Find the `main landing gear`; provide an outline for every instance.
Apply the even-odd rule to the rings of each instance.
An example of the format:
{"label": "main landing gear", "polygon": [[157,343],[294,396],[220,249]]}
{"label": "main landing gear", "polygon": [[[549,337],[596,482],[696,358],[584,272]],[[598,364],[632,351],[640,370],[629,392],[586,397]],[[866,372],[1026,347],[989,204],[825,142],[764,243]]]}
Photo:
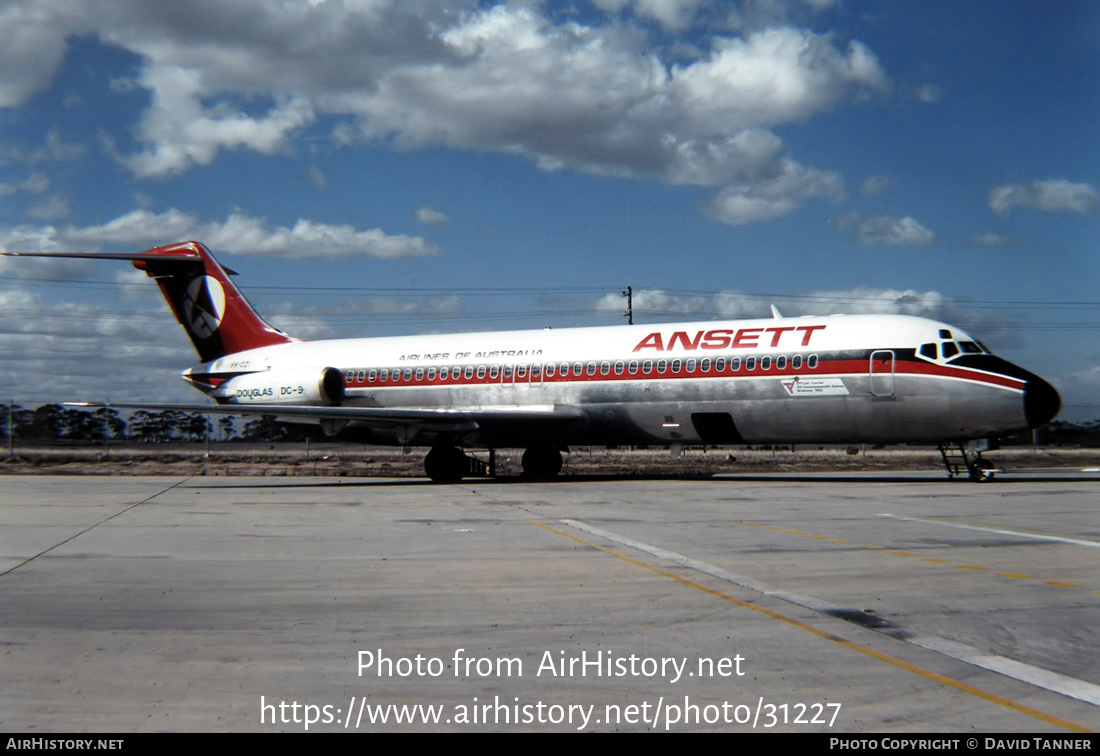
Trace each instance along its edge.
{"label": "main landing gear", "polygon": [[487,464],[476,458],[466,455],[461,449],[451,446],[438,446],[432,448],[425,457],[424,466],[426,475],[435,483],[455,483],[468,476],[489,476],[491,465]]}
{"label": "main landing gear", "polygon": [[523,455],[521,461],[524,477],[536,480],[549,480],[557,477],[563,466],[563,460],[560,450],[547,446],[545,447],[533,447],[526,450]]}
{"label": "main landing gear", "polygon": [[[451,446],[436,446],[429,451],[424,460],[425,473],[434,483],[456,483],[468,476],[481,477],[488,477],[495,474],[495,452],[491,449],[489,463],[468,455],[459,448]],[[557,449],[547,446],[527,448],[522,457],[523,476],[528,479],[537,480],[549,480],[555,478],[561,470],[563,465],[562,453]]]}

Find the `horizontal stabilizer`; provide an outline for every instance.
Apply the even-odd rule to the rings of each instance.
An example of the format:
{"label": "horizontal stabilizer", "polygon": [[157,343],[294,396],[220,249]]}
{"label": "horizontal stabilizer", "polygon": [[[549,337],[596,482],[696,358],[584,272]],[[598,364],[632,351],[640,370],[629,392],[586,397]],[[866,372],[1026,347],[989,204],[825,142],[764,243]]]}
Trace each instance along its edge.
{"label": "horizontal stabilizer", "polygon": [[240,404],[193,404],[86,402],[82,403],[64,403],[67,407],[89,408],[143,409],[153,411],[173,411],[236,415],[273,416],[301,421],[329,419],[334,420],[359,421],[369,424],[385,425],[399,423],[461,424],[482,421],[572,422],[586,418],[586,414],[576,407],[561,405],[505,406],[454,408],[387,408],[379,407]]}
{"label": "horizontal stabilizer", "polygon": [[[149,255],[145,252],[135,253],[85,252],[68,252],[58,253],[36,252],[2,251],[0,255],[16,257],[72,258],[79,259],[126,260],[135,260],[148,259]],[[201,256],[196,252],[188,251],[183,253],[175,253],[156,256],[159,262],[201,263]]]}

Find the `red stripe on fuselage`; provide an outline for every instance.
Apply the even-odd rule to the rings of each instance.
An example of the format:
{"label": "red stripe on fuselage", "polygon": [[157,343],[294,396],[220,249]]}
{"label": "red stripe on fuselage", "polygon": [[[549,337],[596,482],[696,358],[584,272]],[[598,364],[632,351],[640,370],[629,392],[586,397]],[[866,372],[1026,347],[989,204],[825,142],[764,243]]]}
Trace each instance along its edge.
{"label": "red stripe on fuselage", "polygon": [[[871,375],[869,358],[819,360],[816,368],[791,368],[789,356],[787,367],[776,369],[774,356],[762,355],[771,359],[771,366],[765,370],[760,367],[761,356],[750,355],[741,359],[740,367],[735,371],[729,369],[729,357],[722,371],[715,370],[713,357],[708,371],[702,371],[699,366],[700,358],[664,357],[639,360],[595,361],[596,371],[591,375],[587,374],[590,360],[584,361],[581,375],[574,375],[572,368],[575,361],[570,362],[568,375],[564,375],[557,369],[563,362],[554,362],[555,371],[553,376],[544,375],[531,379],[529,364],[527,375],[520,378],[489,377],[488,370],[483,378],[465,378],[462,366],[446,366],[451,374],[445,379],[438,378],[439,367],[435,366],[436,378],[427,379],[428,367],[412,368],[412,377],[407,380],[403,377],[404,368],[400,368],[401,380],[369,381],[370,369],[356,369],[354,379],[347,381],[348,370],[343,371],[348,389],[375,388],[480,386],[491,385],[517,386],[528,385],[583,383],[606,381],[646,381],[731,378],[845,376],[862,377]],[[1027,381],[997,373],[915,360],[895,359],[892,372],[875,373],[875,375],[914,375],[970,381],[1021,391]],[[641,371],[640,362],[653,361],[654,367],[648,374]],[[656,364],[660,360],[670,364],[663,373],[656,372]],[[749,357],[756,357],[756,367],[751,371],[745,367]],[[695,369],[690,372],[685,367],[689,359],[697,359]],[[632,374],[626,366],[635,361],[639,363],[639,369]],[[675,359],[681,362],[680,370],[673,372],[670,366]],[[609,373],[603,374],[600,367],[605,363],[610,363]],[[615,372],[616,362],[624,366],[621,375]],[[416,379],[416,370],[424,370],[423,378]],[[547,362],[539,362],[544,372]],[[359,372],[365,373],[362,381],[358,377]],[[454,370],[460,370],[459,376],[455,377]]]}

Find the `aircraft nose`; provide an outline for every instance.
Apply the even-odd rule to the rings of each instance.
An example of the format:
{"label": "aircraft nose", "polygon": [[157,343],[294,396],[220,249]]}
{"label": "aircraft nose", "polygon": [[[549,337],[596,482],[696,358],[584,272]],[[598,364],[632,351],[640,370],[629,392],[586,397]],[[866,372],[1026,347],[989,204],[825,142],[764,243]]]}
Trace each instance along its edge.
{"label": "aircraft nose", "polygon": [[1028,425],[1033,428],[1046,423],[1053,419],[1060,411],[1061,403],[1059,394],[1051,384],[1036,376],[1030,376],[1024,390],[1024,405],[1025,415]]}

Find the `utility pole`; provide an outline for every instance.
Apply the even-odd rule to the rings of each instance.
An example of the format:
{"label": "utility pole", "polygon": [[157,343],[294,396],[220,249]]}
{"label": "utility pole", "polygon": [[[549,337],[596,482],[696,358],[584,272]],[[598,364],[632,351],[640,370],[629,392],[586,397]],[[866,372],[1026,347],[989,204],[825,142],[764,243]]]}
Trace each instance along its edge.
{"label": "utility pole", "polygon": [[627,300],[627,308],[624,314],[627,317],[629,326],[633,324],[632,295],[632,287],[628,286],[626,290],[621,293]]}

